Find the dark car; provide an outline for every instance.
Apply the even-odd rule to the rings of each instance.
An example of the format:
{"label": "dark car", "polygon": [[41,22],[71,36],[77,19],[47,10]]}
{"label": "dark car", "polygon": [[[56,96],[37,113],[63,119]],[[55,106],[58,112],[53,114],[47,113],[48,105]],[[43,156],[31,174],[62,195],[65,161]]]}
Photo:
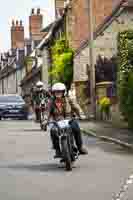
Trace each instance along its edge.
{"label": "dark car", "polygon": [[17,95],[0,95],[0,121],[3,118],[10,118],[23,119],[27,119],[28,117],[28,110],[26,105],[24,101],[21,96]]}

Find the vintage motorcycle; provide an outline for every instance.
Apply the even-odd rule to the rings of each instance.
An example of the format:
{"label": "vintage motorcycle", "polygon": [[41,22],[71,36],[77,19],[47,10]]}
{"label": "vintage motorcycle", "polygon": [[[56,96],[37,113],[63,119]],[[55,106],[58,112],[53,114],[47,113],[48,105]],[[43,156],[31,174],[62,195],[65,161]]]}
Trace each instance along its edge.
{"label": "vintage motorcycle", "polygon": [[78,151],[74,143],[74,140],[72,132],[71,125],[70,127],[71,120],[61,120],[59,121],[52,121],[48,123],[50,134],[56,134],[54,135],[58,138],[60,151],[61,153],[61,162],[64,162],[65,166],[65,168],[67,171],[71,171],[72,170],[72,166],[73,162],[75,162],[78,157]]}

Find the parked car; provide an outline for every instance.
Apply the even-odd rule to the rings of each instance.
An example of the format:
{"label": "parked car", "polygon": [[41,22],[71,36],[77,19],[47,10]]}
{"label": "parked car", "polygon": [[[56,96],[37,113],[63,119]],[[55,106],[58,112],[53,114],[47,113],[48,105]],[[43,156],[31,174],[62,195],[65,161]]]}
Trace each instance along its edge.
{"label": "parked car", "polygon": [[0,121],[3,118],[9,118],[24,119],[28,119],[28,109],[25,102],[24,101],[21,96],[17,95],[9,94],[11,95],[7,94],[9,95],[0,95]]}

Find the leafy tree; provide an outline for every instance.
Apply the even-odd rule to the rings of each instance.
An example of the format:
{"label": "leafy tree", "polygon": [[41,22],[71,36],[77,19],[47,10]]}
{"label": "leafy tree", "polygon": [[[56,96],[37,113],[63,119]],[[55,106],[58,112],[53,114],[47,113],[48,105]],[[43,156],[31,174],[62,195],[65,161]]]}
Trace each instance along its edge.
{"label": "leafy tree", "polygon": [[60,39],[55,41],[55,42],[51,49],[52,55],[52,66],[50,72],[48,73],[52,76],[53,82],[62,82],[67,85],[67,89],[69,89],[73,78],[73,55],[74,53],[72,49],[70,48],[69,47],[65,39],[63,38]]}

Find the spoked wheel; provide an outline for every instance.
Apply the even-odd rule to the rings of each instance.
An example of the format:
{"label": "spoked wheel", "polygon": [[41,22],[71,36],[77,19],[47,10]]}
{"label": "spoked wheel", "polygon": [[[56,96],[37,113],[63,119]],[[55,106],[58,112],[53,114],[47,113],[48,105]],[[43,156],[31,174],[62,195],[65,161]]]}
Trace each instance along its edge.
{"label": "spoked wheel", "polygon": [[63,139],[62,142],[62,151],[65,164],[66,171],[71,171],[72,169],[72,164],[71,157],[70,153],[69,146],[67,139]]}

